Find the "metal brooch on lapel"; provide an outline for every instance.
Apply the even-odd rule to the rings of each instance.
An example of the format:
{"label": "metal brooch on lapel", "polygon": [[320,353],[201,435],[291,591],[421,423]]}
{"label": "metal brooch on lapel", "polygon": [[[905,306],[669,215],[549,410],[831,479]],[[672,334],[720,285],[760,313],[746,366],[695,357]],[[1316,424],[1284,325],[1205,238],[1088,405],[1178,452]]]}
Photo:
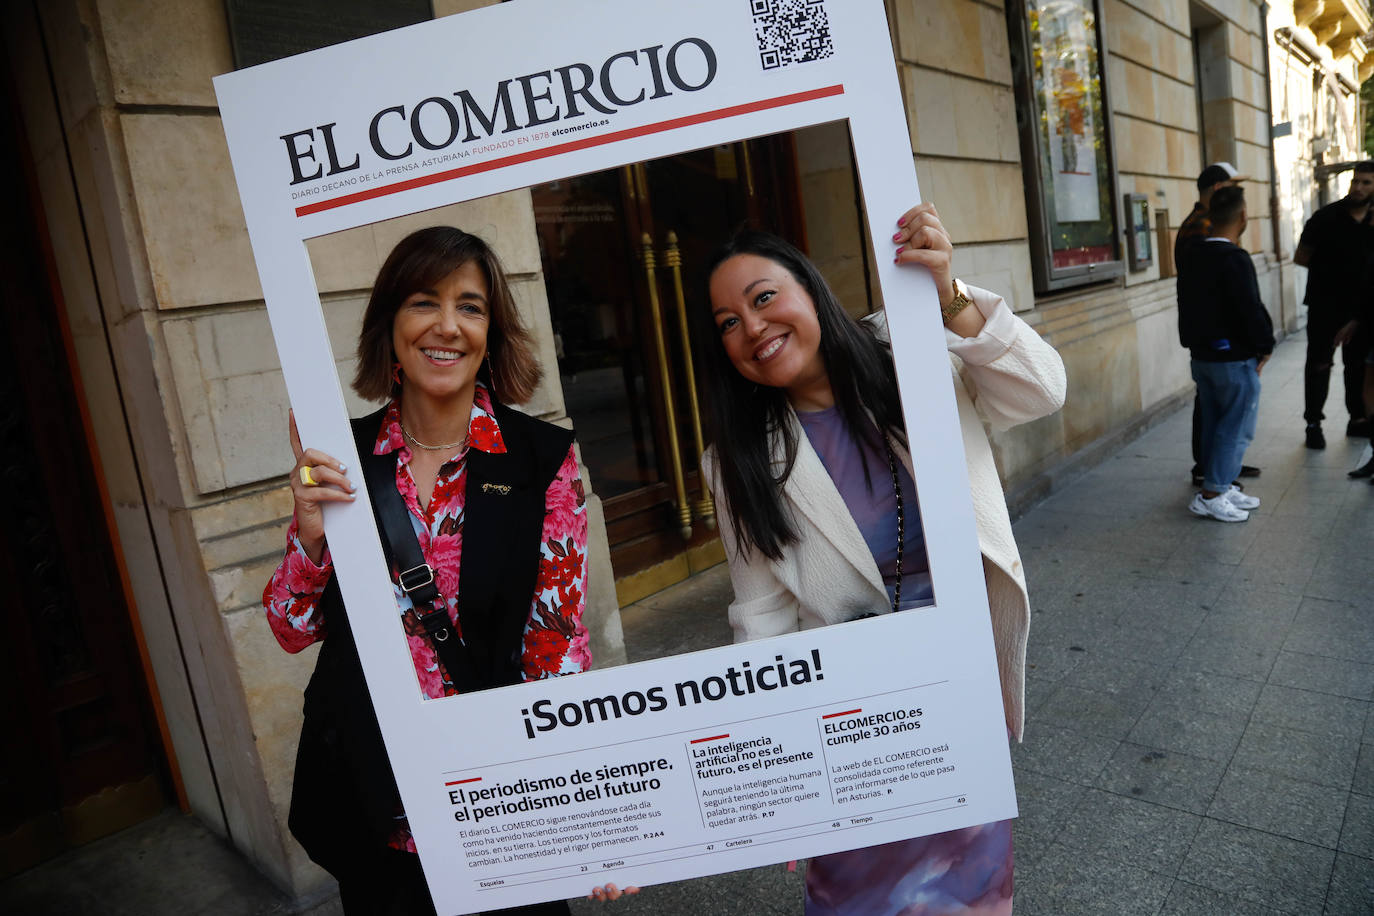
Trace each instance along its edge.
{"label": "metal brooch on lapel", "polygon": [[481,488],[484,493],[490,492],[494,492],[500,495],[506,495],[512,490],[510,485],[490,483],[484,483]]}

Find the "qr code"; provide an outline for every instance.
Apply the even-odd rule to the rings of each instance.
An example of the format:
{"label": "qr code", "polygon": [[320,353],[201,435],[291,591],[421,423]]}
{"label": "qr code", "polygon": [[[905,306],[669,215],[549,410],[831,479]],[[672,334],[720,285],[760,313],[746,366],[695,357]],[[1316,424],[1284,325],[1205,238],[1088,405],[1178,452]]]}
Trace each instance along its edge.
{"label": "qr code", "polygon": [[834,51],[824,0],[749,0],[752,8],[754,28],[762,69],[769,70],[819,60],[832,56]]}

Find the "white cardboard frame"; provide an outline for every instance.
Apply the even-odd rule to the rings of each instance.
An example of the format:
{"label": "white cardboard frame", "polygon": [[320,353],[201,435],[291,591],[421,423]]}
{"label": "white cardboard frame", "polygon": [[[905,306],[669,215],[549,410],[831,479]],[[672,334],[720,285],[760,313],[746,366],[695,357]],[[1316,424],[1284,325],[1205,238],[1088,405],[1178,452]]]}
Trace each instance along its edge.
{"label": "white cardboard frame", "polygon": [[[236,177],[288,392],[304,441],[359,467],[304,240],[385,219],[669,154],[845,119],[878,249],[871,252],[886,303],[935,586],[937,607],[569,677],[423,703],[413,671],[367,499],[328,510],[327,532],[372,697],[426,875],[440,914],[490,909],[586,893],[595,884],[645,885],[864,846],[1016,816],[996,662],[945,342],[930,276],[917,269],[896,269],[882,239],[918,189],[882,0],[808,1],[824,8],[834,53],[806,63],[764,69],[748,0],[702,0],[694,3],[519,1],[452,16],[228,74],[214,80]],[[389,161],[369,145],[368,123],[378,120],[381,150],[395,156],[405,144],[410,113],[426,99],[454,99],[465,88],[491,114],[503,79],[508,84],[517,122],[529,122],[524,89],[528,85],[536,114],[565,116]],[[635,693],[665,697],[665,708],[530,735],[523,710]],[[569,118],[559,68],[583,62],[598,72],[608,60],[612,89],[634,104]],[[781,659],[794,687],[679,703],[677,687],[751,665],[761,676]],[[554,797],[549,807],[507,816],[477,810],[504,802]],[[444,105],[425,102],[421,130],[431,143],[444,135]],[[627,781],[598,768],[633,764],[642,789],[608,800]],[[564,779],[567,786],[515,793],[519,779]],[[599,789],[601,799],[557,802],[559,795]],[[676,81],[666,71],[675,46]],[[496,790],[475,802],[473,788]]]}

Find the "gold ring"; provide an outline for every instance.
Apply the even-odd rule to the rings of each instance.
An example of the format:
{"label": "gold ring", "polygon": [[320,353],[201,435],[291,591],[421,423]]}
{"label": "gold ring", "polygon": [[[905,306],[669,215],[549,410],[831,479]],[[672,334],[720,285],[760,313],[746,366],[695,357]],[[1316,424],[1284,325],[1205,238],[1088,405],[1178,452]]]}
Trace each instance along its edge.
{"label": "gold ring", "polygon": [[302,466],[299,470],[299,475],[300,479],[305,486],[310,487],[318,486],[319,484],[312,476],[310,466]]}

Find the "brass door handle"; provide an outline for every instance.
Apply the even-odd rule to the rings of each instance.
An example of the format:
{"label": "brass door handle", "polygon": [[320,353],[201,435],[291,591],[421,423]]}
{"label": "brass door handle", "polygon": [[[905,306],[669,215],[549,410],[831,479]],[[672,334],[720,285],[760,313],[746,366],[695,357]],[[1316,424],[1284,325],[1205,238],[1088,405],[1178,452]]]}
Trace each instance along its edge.
{"label": "brass door handle", "polygon": [[687,496],[683,466],[676,426],[677,419],[662,318],[656,282],[656,258],[651,237],[647,232],[642,235],[643,256],[648,288],[655,348],[657,353],[669,444],[669,453],[672,469],[680,531],[684,539],[690,539],[692,532],[692,510]]}

